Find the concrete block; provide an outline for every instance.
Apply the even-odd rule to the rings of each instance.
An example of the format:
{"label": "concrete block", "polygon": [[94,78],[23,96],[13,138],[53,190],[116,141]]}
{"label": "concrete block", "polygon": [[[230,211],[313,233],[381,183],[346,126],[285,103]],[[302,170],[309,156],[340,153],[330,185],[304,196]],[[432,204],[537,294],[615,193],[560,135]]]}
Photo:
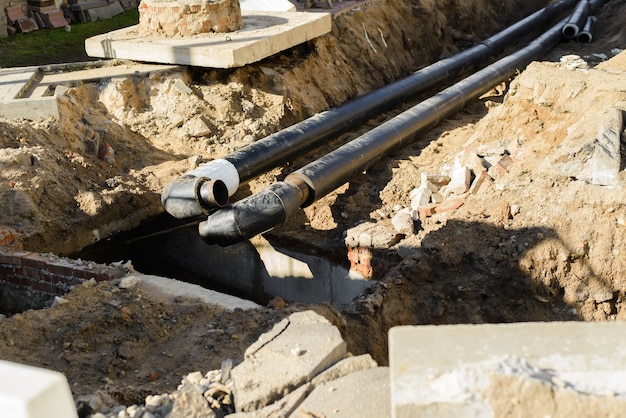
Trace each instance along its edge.
{"label": "concrete block", "polygon": [[466,148],[456,155],[454,164],[457,166],[463,166],[468,167],[473,174],[476,175],[476,173],[481,172],[484,168],[483,164],[483,160],[479,157],[475,151],[468,148]]}
{"label": "concrete block", "polygon": [[274,402],[301,385],[309,381],[318,374],[346,356],[346,345],[337,329],[326,319],[310,310],[293,314],[274,326],[272,330],[264,334],[246,350],[244,360],[231,371],[236,412],[257,410]]}
{"label": "concrete block", "polygon": [[455,195],[460,195],[468,191],[469,189],[471,177],[471,172],[469,168],[465,166],[461,166],[454,168],[450,174],[450,183],[446,186],[444,196]]}
{"label": "concrete block", "polygon": [[430,204],[430,199],[433,192],[428,186],[429,182],[428,181],[423,183],[419,187],[414,189],[409,193],[409,197],[411,200],[411,209],[416,210],[425,205]]}
{"label": "concrete block", "polygon": [[623,128],[623,119],[621,109],[609,108],[599,112],[599,124],[593,157],[592,178],[592,184],[611,186],[615,186],[619,184],[619,180],[618,176],[620,168],[621,159],[620,148],[620,139]]}
{"label": "concrete block", "polygon": [[136,61],[155,62],[218,68],[230,68],[244,66],[330,32],[332,24],[330,13],[271,12],[242,11],[244,28],[235,32],[212,34],[208,33],[186,38],[169,38],[139,33],[136,26],[89,38],[85,42],[85,48],[88,55],[94,57],[128,59]]}
{"label": "concrete block", "polygon": [[87,13],[89,17],[89,21],[94,22],[100,20],[107,20],[124,12],[124,9],[118,0],[102,7],[88,9]]}
{"label": "concrete block", "polygon": [[58,28],[65,27],[68,23],[64,16],[62,11],[58,10],[54,10],[56,11],[49,12],[45,14],[45,18],[47,26],[51,28]]}
{"label": "concrete block", "polygon": [[14,418],[72,418],[77,417],[77,413],[69,386],[64,375],[58,372],[14,363],[0,360],[0,409],[2,416]]}
{"label": "concrete block", "polygon": [[0,115],[6,118],[23,118],[33,120],[43,117],[47,117],[51,116],[58,120],[60,116],[58,107],[57,98],[52,96],[52,97],[27,98],[14,100],[7,102],[0,102]]}
{"label": "concrete block", "polygon": [[594,416],[620,416],[626,408],[626,355],[623,344],[623,337],[626,333],[626,322],[596,323],[572,322],[531,323],[433,326],[410,326],[391,328],[389,335],[391,398],[392,417],[439,416],[470,417],[525,416],[532,410],[532,416],[571,417]]}
{"label": "concrete block", "polygon": [[312,392],[289,418],[297,418],[304,417],[363,418],[378,418],[390,416],[390,402],[389,369],[385,367],[375,367],[351,373],[343,377],[318,386]]}

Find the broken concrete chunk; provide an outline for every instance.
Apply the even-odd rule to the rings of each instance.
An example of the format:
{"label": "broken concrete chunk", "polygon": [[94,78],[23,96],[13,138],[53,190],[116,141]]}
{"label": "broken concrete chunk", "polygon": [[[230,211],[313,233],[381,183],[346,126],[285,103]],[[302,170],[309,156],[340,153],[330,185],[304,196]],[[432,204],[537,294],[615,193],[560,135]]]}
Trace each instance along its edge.
{"label": "broken concrete chunk", "polygon": [[458,154],[455,158],[455,166],[460,167],[465,167],[469,168],[472,173],[475,174],[483,170],[484,168],[483,164],[483,160],[478,156],[476,152],[468,148],[466,148]]}
{"label": "broken concrete chunk", "polygon": [[[391,417],[390,398],[390,388],[389,369],[385,367],[376,367],[352,373],[346,376],[319,386],[312,392],[289,418],[312,417],[352,418],[357,417]],[[337,405],[346,405],[338,408]]]}
{"label": "broken concrete chunk", "polygon": [[199,116],[195,116],[184,124],[182,128],[189,135],[193,137],[199,137],[211,135],[212,131],[203,118]]}
{"label": "broken concrete chunk", "polygon": [[375,248],[384,249],[389,248],[399,242],[402,237],[403,236],[386,225],[382,225],[375,223],[368,222],[357,225],[353,228],[349,229],[346,233],[345,243],[347,247],[353,248],[356,247]]}
{"label": "broken concrete chunk", "polygon": [[346,345],[337,329],[325,318],[311,311],[293,313],[278,324],[268,333],[262,335],[257,342],[246,350],[244,361],[231,371],[236,412],[256,410],[274,402],[304,383],[309,381],[320,372],[346,357]]}
{"label": "broken concrete chunk", "polygon": [[351,373],[376,367],[379,365],[375,362],[369,354],[359,355],[361,356],[348,357],[342,360],[330,368],[314,378],[311,383],[316,387],[320,385],[345,376]]}
{"label": "broken concrete chunk", "polygon": [[407,210],[403,210],[398,212],[393,216],[391,221],[394,228],[398,233],[405,235],[411,235],[415,232],[413,220],[409,211]]}
{"label": "broken concrete chunk", "polygon": [[450,176],[443,174],[421,173],[421,185],[428,181],[434,185],[438,188],[447,185],[450,181]]}
{"label": "broken concrete chunk", "polygon": [[451,179],[450,183],[446,187],[444,196],[455,195],[460,195],[468,191],[470,185],[471,175],[470,168],[463,166],[454,169],[451,173]]}
{"label": "broken concrete chunk", "polygon": [[409,193],[409,197],[411,200],[411,209],[417,210],[418,208],[427,204],[430,202],[430,198],[433,192],[427,185],[430,182],[425,182],[419,187],[414,189]]}
{"label": "broken concrete chunk", "polygon": [[620,139],[623,127],[622,110],[614,108],[608,108],[600,112],[598,120],[599,125],[598,130],[593,157],[592,180],[592,184],[611,186],[615,186],[619,184],[619,180],[618,176],[621,162],[620,147]]}

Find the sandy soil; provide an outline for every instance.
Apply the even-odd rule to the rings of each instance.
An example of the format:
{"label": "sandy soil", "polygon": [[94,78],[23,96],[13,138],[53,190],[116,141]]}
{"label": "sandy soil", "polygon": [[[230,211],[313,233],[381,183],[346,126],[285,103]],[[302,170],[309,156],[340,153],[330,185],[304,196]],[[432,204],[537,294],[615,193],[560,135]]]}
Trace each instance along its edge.
{"label": "sandy soil", "polygon": [[[563,166],[580,152],[567,147],[578,136],[596,137],[595,115],[611,106],[626,111],[626,52],[609,59],[626,46],[626,2],[611,0],[603,9],[593,44],[565,43],[521,73],[508,85],[498,88],[368,172],[307,208],[287,225],[269,233],[277,239],[298,237],[319,246],[342,241],[345,230],[365,221],[388,225],[396,208],[410,206],[409,192],[419,185],[421,173],[439,173],[465,149],[504,148],[513,162],[488,191],[467,196],[461,208],[418,221],[416,231],[387,251],[398,261],[375,286],[342,312],[327,306],[313,306],[339,326],[353,353],[370,352],[380,364],[386,364],[386,331],[393,325],[568,320],[626,320],[626,201],[621,189],[626,183],[623,170],[617,187],[595,186]],[[0,120],[0,224],[8,247],[67,255],[161,213],[160,192],[167,183],[201,162],[220,157],[292,123],[402,77],[423,66],[461,50],[543,5],[542,1],[525,2],[476,0],[437,2],[430,0],[374,0],[335,19],[332,33],[246,68],[231,70],[192,69],[148,78],[133,78],[74,87],[60,98],[62,120]],[[242,351],[267,327],[294,310],[312,307],[292,305],[281,309],[263,308],[252,314],[228,313],[189,301],[154,300],[136,290],[119,290],[114,283],[80,286],[67,296],[70,302],[58,308],[28,311],[0,321],[0,357],[64,371],[77,398],[100,392],[108,404],[140,402],[146,394],[173,390],[186,372],[216,369],[225,358],[240,359]],[[302,163],[303,158],[251,181],[245,193],[256,192]],[[567,54],[576,54],[587,60],[589,68],[570,69],[558,60]],[[181,82],[193,89],[191,95],[179,86]],[[356,137],[355,131],[340,140]]]}

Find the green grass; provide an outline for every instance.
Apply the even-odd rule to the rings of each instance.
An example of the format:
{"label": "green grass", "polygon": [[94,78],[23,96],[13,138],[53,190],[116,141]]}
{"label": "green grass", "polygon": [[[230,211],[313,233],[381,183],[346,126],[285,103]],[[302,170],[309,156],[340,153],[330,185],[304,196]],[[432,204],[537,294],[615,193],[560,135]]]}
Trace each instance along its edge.
{"label": "green grass", "polygon": [[139,14],[136,9],[127,11],[111,19],[94,22],[71,24],[71,32],[66,32],[65,28],[51,29],[41,29],[37,31],[25,34],[19,33],[15,35],[0,39],[0,67],[13,67],[78,62],[98,59],[86,56],[84,44],[85,39],[90,37],[137,24],[139,20]]}

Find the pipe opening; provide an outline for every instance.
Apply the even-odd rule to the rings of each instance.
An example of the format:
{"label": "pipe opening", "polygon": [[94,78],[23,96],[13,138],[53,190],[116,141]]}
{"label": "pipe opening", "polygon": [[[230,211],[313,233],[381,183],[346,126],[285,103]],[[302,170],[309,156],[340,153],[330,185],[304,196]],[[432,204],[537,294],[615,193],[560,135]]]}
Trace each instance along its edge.
{"label": "pipe opening", "polygon": [[569,23],[567,23],[563,28],[563,35],[567,38],[571,39],[575,38],[578,34],[579,29],[577,25]]}

